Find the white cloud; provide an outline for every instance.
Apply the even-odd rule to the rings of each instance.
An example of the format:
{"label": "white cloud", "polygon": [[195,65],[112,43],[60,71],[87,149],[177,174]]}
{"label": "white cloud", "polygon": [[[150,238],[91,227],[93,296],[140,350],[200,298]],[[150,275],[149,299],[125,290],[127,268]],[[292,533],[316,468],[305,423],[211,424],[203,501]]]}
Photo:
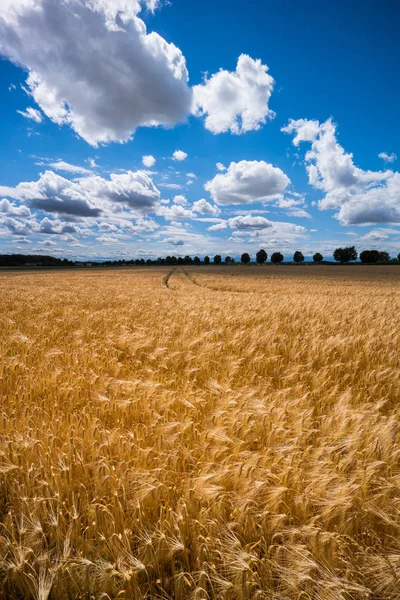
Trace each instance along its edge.
{"label": "white cloud", "polygon": [[222,221],[208,228],[209,231],[220,231],[225,230],[228,228],[228,224],[226,221]]}
{"label": "white cloud", "polygon": [[31,217],[31,212],[29,208],[23,205],[17,206],[10,202],[5,198],[0,201],[0,213],[6,214],[10,216],[15,216],[20,218],[27,217]]}
{"label": "white cloud", "polygon": [[30,120],[32,120],[36,122],[36,123],[40,123],[44,120],[39,110],[29,107],[25,111],[17,110],[17,113]]}
{"label": "white cloud", "polygon": [[103,244],[118,244],[121,242],[120,241],[117,237],[113,236],[110,236],[105,235],[98,237],[95,239]]}
{"label": "white cloud", "polygon": [[66,214],[84,217],[98,217],[105,209],[112,209],[116,210],[126,207],[143,214],[153,212],[157,207],[160,197],[160,193],[149,176],[140,171],[120,174],[111,174],[109,180],[93,175],[81,178],[77,181],[71,181],[64,178],[51,171],[47,171],[35,182],[22,182],[14,188],[0,187],[0,194],[28,203],[31,207],[51,213]]}
{"label": "white cloud", "polygon": [[197,179],[197,175],[196,177],[195,173],[191,172],[187,173],[186,176],[190,179]]}
{"label": "white cloud", "polygon": [[[2,0],[0,7],[0,34],[2,54],[28,70],[27,90],[45,114],[58,125],[67,124],[81,137],[93,145],[115,141],[122,142],[129,140],[137,127],[163,125],[167,127],[185,119],[192,109],[192,90],[187,86],[188,76],[185,60],[180,50],[155,32],[147,33],[145,23],[138,16],[141,9],[139,0]],[[147,0],[146,5],[152,10],[158,5],[154,0]]]}
{"label": "white cloud", "polygon": [[168,238],[166,238],[161,242],[164,243],[171,244],[177,246],[181,246],[185,244],[184,240],[180,239],[176,239],[172,237]]}
{"label": "white cloud", "polygon": [[221,210],[217,207],[219,206],[214,206],[207,201],[204,198],[194,202],[193,207],[192,207],[195,212],[200,214],[203,215],[212,215],[217,216],[221,214]]}
{"label": "white cloud", "polygon": [[53,169],[62,171],[67,172],[79,174],[91,174],[91,171],[83,167],[78,166],[74,165],[71,164],[61,160],[58,160],[58,161],[50,163],[47,165]]}
{"label": "white cloud", "polygon": [[289,184],[290,180],[281,169],[263,161],[246,161],[244,160],[238,163],[232,162],[229,167],[226,173],[217,175],[210,181],[206,183],[205,188],[211,195],[214,201],[219,205],[240,204],[248,204],[256,202],[264,202],[272,199],[278,195],[283,193]]}
{"label": "white cloud", "polygon": [[397,159],[397,155],[394,153],[389,154],[385,152],[381,152],[378,156],[380,158],[386,163],[392,163]]}
{"label": "white cloud", "polygon": [[335,216],[343,225],[362,225],[382,223],[400,222],[400,174],[390,170],[384,171],[365,171],[355,166],[352,154],[345,152],[336,139],[336,125],[329,119],[320,125],[316,120],[311,122],[303,119],[296,121],[292,120],[281,130],[295,135],[293,142],[296,146],[301,141],[311,142],[311,150],[305,154],[306,166],[310,185],[325,192],[325,196],[318,204],[320,210],[328,210],[339,209]]}
{"label": "white cloud", "polygon": [[268,103],[274,87],[274,80],[268,73],[268,67],[262,64],[261,60],[254,60],[249,56],[242,54],[238,60],[236,70],[232,72],[222,70],[205,80],[203,84],[194,86],[193,91],[194,113],[198,116],[205,116],[205,128],[215,134],[229,131],[234,134],[241,134],[253,130],[257,130],[266,123],[266,119],[275,117],[275,112],[269,109]]}
{"label": "white cloud", "polygon": [[35,222],[25,220],[27,221],[22,222],[12,217],[0,217],[0,226],[4,226],[9,230],[11,234],[21,236],[25,236],[30,234],[35,228]]}
{"label": "white cloud", "polygon": [[174,203],[179,205],[183,206],[187,205],[187,200],[185,196],[183,195],[176,195],[173,200]]}
{"label": "white cloud", "polygon": [[142,157],[142,163],[145,167],[150,168],[154,166],[156,162],[156,161],[155,157],[151,155],[147,155]]}
{"label": "white cloud", "polygon": [[188,156],[189,155],[185,152],[181,150],[176,150],[173,154],[172,156],[173,160],[178,161],[185,161]]}
{"label": "white cloud", "polygon": [[221,172],[226,171],[226,167],[220,162],[216,163],[216,166],[217,170]]}
{"label": "white cloud", "polygon": [[388,235],[381,230],[372,230],[366,234],[361,237],[360,239],[364,241],[369,241],[374,242],[383,241],[389,239],[389,235]]}
{"label": "white cloud", "polygon": [[229,228],[237,230],[247,230],[264,229],[272,227],[272,222],[265,218],[266,217],[247,215],[241,215],[228,220]]}
{"label": "white cloud", "polygon": [[168,220],[172,221],[184,219],[190,219],[194,218],[194,214],[191,210],[187,209],[179,205],[175,204],[171,206],[160,206],[157,211],[158,216],[162,216]]}

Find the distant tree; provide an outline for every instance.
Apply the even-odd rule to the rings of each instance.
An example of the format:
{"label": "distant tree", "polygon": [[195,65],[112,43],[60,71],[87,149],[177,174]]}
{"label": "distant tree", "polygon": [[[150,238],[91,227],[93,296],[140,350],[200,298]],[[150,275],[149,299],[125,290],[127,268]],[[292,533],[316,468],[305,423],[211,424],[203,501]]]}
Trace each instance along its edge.
{"label": "distant tree", "polygon": [[283,262],[284,258],[284,257],[280,252],[276,252],[271,255],[271,262],[275,264],[279,264]]}
{"label": "distant tree", "polygon": [[322,256],[323,255],[317,252],[313,256],[313,261],[317,263],[322,261],[324,257]]}
{"label": "distant tree", "polygon": [[173,256],[171,258],[171,264],[176,265],[177,263],[177,257]]}
{"label": "distant tree", "polygon": [[245,264],[249,263],[251,259],[249,254],[247,253],[243,253],[241,256],[241,261],[244,265]]}
{"label": "distant tree", "polygon": [[192,263],[192,258],[190,256],[186,255],[183,260],[184,260],[184,264],[188,265]]}
{"label": "distant tree", "polygon": [[390,256],[388,252],[384,251],[380,251],[379,254],[379,262],[384,264],[389,262],[390,258]]}
{"label": "distant tree", "polygon": [[180,265],[184,264],[184,260],[183,257],[179,256],[177,259],[177,264]]}
{"label": "distant tree", "polygon": [[230,264],[232,260],[230,256],[226,256],[225,259],[225,264]]}
{"label": "distant tree", "polygon": [[256,260],[258,264],[264,264],[267,260],[268,256],[265,250],[264,249],[260,249],[256,254]]}
{"label": "distant tree", "polygon": [[358,254],[354,246],[350,247],[340,248],[335,249],[333,256],[335,261],[342,263],[346,263],[357,260]]}
{"label": "distant tree", "polygon": [[360,254],[359,258],[362,263],[370,264],[379,262],[380,258],[380,254],[379,251],[375,250],[365,250],[360,253]]}
{"label": "distant tree", "polygon": [[400,252],[397,257],[397,260],[400,264]]}
{"label": "distant tree", "polygon": [[214,258],[214,264],[221,264],[222,260],[221,256],[219,255],[215,255]]}
{"label": "distant tree", "polygon": [[299,263],[305,262],[304,261],[304,256],[301,251],[296,251],[294,254],[293,258],[294,262]]}
{"label": "distant tree", "polygon": [[210,259],[209,256],[205,256],[204,259],[204,264],[208,265],[210,263]]}
{"label": "distant tree", "polygon": [[146,262],[146,264],[150,266],[151,264],[152,266],[153,262],[151,259],[147,259]]}
{"label": "distant tree", "polygon": [[195,256],[193,260],[194,264],[198,265],[201,264],[201,261],[199,257],[197,256]]}

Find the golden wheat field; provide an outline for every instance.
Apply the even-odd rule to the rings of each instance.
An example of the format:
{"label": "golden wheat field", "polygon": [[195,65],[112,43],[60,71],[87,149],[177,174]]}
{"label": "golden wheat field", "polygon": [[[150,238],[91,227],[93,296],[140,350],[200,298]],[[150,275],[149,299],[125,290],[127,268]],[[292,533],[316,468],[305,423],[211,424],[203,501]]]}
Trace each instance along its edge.
{"label": "golden wheat field", "polygon": [[32,600],[104,599],[223,600],[395,600],[400,598],[400,363],[399,359],[400,271],[397,267],[253,267],[245,268],[132,269],[9,273],[0,275],[0,598]]}

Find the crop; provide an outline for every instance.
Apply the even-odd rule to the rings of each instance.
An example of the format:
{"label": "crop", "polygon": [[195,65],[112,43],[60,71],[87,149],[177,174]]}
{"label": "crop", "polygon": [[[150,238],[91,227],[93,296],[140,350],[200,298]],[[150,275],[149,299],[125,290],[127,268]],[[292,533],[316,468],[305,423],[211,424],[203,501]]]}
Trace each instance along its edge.
{"label": "crop", "polygon": [[397,600],[400,596],[399,279],[396,266],[385,274],[370,267],[303,267],[221,267],[182,270],[140,269],[11,274],[0,274],[0,598],[31,600],[93,598],[211,600]]}

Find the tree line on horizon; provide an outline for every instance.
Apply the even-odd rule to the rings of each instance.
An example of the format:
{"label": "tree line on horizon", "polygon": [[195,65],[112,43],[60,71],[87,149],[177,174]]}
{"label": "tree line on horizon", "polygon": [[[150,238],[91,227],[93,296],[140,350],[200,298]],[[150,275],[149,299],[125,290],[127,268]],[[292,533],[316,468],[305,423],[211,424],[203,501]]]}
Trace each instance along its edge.
{"label": "tree line on horizon", "polygon": [[[216,254],[212,259],[206,255],[202,261],[197,255],[193,259],[190,255],[183,256],[169,256],[165,258],[151,259],[137,259],[94,262],[86,261],[71,261],[66,258],[62,259],[50,256],[11,254],[0,255],[0,267],[37,266],[41,267],[106,266],[115,266],[188,265],[192,264],[197,265],[203,264],[207,265],[212,263],[216,265],[224,264],[228,265],[236,263],[235,258],[228,255],[223,259],[220,254]],[[396,258],[391,258],[388,252],[375,250],[363,250],[359,256],[355,246],[337,248],[333,253],[334,260],[338,263],[344,264],[356,261],[359,257],[361,263],[368,264],[400,264],[400,252]],[[262,265],[268,261],[268,254],[264,249],[260,249],[255,256],[257,264]],[[271,264],[280,264],[284,262],[285,256],[280,252],[273,252],[270,258]],[[298,264],[305,262],[305,257],[301,251],[295,251],[291,262]],[[329,263],[321,253],[317,252],[313,255],[314,264]],[[241,255],[240,261],[243,265],[251,262],[251,256],[246,252]]]}

